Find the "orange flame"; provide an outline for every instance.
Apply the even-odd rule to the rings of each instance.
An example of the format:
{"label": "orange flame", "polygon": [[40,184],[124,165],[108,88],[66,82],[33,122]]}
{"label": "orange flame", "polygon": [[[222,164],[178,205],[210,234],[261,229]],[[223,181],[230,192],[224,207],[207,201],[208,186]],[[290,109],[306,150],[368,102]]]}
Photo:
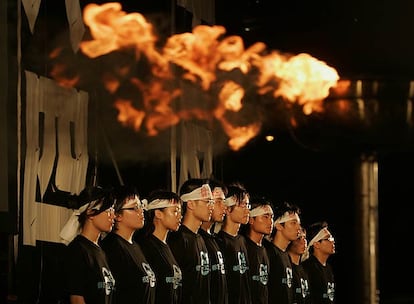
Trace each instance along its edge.
{"label": "orange flame", "polygon": [[[151,74],[145,77],[146,81],[132,77],[126,81],[140,92],[140,107],[135,100],[116,99],[115,106],[119,112],[118,119],[121,123],[138,131],[144,126],[149,135],[156,135],[159,131],[177,124],[180,120],[198,119],[208,121],[214,119],[218,121],[229,138],[229,147],[237,151],[260,132],[261,124],[255,116],[250,122],[238,125],[234,118],[241,112],[246,102],[247,90],[283,99],[287,102],[301,105],[305,114],[309,114],[313,111],[321,111],[321,103],[329,94],[329,90],[336,86],[339,77],[335,69],[323,62],[307,54],[290,56],[267,50],[265,43],[257,42],[245,50],[242,38],[238,36],[224,37],[226,31],[224,27],[200,25],[194,28],[192,32],[172,35],[159,51],[156,47],[157,38],[150,23],[139,13],[126,14],[119,3],[107,3],[102,5],[90,4],[84,8],[84,22],[90,29],[92,40],[81,42],[80,50],[89,57],[94,58],[121,50],[133,50],[136,62],[144,58],[149,63]],[[123,82],[114,75],[104,75],[102,80],[107,91],[114,95]],[[184,88],[189,82],[197,94],[188,94]],[[189,95],[200,100],[187,100]],[[193,107],[187,106],[193,102]]]}

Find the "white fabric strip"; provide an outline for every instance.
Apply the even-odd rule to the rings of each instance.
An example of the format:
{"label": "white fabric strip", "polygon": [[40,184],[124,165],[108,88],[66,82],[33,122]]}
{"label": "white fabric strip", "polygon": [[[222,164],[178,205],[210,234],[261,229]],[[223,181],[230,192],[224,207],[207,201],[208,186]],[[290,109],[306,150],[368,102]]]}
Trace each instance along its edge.
{"label": "white fabric strip", "polygon": [[40,7],[41,3],[41,0],[22,0],[23,7],[29,23],[29,27],[32,34],[34,33],[34,27],[36,22]]}
{"label": "white fabric strip", "polygon": [[223,199],[223,200],[225,199],[225,195],[222,188],[220,187],[215,187],[212,192],[214,200],[215,199]]}
{"label": "white fabric strip", "polygon": [[326,227],[322,229],[321,229],[315,237],[310,241],[308,246],[310,247],[311,246],[315,243],[321,240],[330,236],[330,234],[327,228]]}
{"label": "white fabric strip", "polygon": [[144,198],[141,202],[143,209],[148,211],[149,210],[165,208],[167,207],[176,206],[177,204],[174,200],[160,199],[155,199],[148,203],[149,202],[145,199]]}
{"label": "white fabric strip", "polygon": [[297,220],[300,224],[300,220],[299,217],[297,213],[293,213],[285,212],[284,214],[275,220],[275,224],[282,223],[284,223],[291,220]]}
{"label": "white fabric strip", "polygon": [[304,253],[302,254],[301,261],[302,262],[308,259],[310,254],[309,252],[309,248],[315,243],[321,240],[330,236],[330,234],[327,228],[326,227],[322,229],[321,229],[309,243]]}
{"label": "white fabric strip", "polygon": [[88,203],[78,208],[80,209],[75,209],[70,217],[60,232],[60,236],[62,239],[62,243],[66,244],[66,245],[70,243],[80,232],[80,224],[78,219],[79,215],[85,211],[89,205],[89,203]]}
{"label": "white fabric strip", "polygon": [[227,198],[226,198],[224,202],[225,202],[225,205],[229,207],[232,206],[236,205],[237,203],[236,199],[233,197],[229,197]]}
{"label": "white fabric strip", "polygon": [[140,199],[139,199],[137,195],[133,195],[135,196],[132,198],[127,199],[127,200],[123,206],[122,208],[126,208],[135,207],[137,205],[142,208],[143,208],[143,204]]}
{"label": "white fabric strip", "polygon": [[184,194],[180,197],[183,202],[186,202],[190,200],[209,200],[213,199],[213,195],[210,186],[207,184],[203,184],[201,187],[197,188],[191,192],[189,193]]}
{"label": "white fabric strip", "polygon": [[65,0],[66,12],[69,27],[70,31],[70,38],[73,50],[76,54],[79,48],[79,44],[83,37],[85,32],[85,26],[83,22],[82,14],[80,5],[80,1],[76,0]]}
{"label": "white fabric strip", "polygon": [[250,209],[249,215],[250,217],[254,217],[266,214],[269,214],[273,215],[273,211],[270,205],[261,205],[263,206],[259,206],[251,210]]}

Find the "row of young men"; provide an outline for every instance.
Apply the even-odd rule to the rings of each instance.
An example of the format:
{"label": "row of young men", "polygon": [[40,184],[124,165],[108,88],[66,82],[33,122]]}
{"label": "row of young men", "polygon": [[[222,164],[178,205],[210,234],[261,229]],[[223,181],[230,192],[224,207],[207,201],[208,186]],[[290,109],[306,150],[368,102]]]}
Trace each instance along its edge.
{"label": "row of young men", "polygon": [[68,244],[67,256],[65,265],[66,291],[70,303],[185,303],[217,304],[272,303],[335,303],[335,286],[333,272],[327,260],[335,251],[334,240],[325,223],[316,223],[308,228],[308,234],[311,239],[308,248],[305,232],[301,225],[299,207],[288,203],[274,205],[264,198],[250,196],[249,192],[239,183],[227,185],[211,179],[189,179],[180,187],[179,196],[174,192],[162,190],[152,191],[146,200],[141,200],[134,188],[122,187],[110,192],[98,187],[85,189],[78,197],[80,207],[74,214],[62,231],[61,236]]}

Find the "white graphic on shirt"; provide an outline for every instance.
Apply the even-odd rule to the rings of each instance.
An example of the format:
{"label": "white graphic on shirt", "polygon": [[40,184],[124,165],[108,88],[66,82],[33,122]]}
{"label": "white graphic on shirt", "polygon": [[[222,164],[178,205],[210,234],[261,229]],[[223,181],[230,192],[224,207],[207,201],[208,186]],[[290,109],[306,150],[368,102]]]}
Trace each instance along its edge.
{"label": "white graphic on shirt", "polygon": [[233,266],[233,271],[237,271],[241,273],[239,274],[243,274],[247,271],[248,267],[246,262],[246,258],[243,252],[237,252],[238,262],[240,264]]}
{"label": "white graphic on shirt", "polygon": [[166,277],[165,279],[167,283],[172,283],[173,285],[173,289],[177,289],[182,283],[182,275],[181,270],[177,265],[173,265],[173,277]]}
{"label": "white graphic on shirt", "polygon": [[104,281],[100,284],[98,284],[98,289],[102,283],[104,290],[105,288],[105,293],[106,295],[110,295],[114,289],[115,284],[115,280],[112,275],[110,271],[107,268],[103,267],[102,268],[102,273]]}
{"label": "white graphic on shirt", "polygon": [[145,283],[149,283],[150,287],[154,287],[156,282],[156,279],[155,274],[151,268],[149,264],[143,262],[142,265],[143,268],[147,275],[142,278],[143,282]]}
{"label": "white graphic on shirt", "polygon": [[196,268],[197,271],[201,271],[201,275],[205,276],[209,274],[210,270],[209,257],[207,252],[201,251],[200,250],[201,265],[197,265]]}
{"label": "white graphic on shirt", "polygon": [[218,264],[217,265],[218,270],[224,275],[225,273],[224,259],[222,254],[221,251],[217,251]]}
{"label": "white graphic on shirt", "polygon": [[306,279],[300,278],[301,290],[301,294],[304,299],[309,293],[309,288],[308,281]]}
{"label": "white graphic on shirt", "polygon": [[333,282],[328,282],[327,287],[327,297],[328,297],[330,301],[334,301],[335,291],[335,283]]}
{"label": "white graphic on shirt", "polygon": [[291,267],[286,267],[286,283],[289,289],[290,288],[292,287],[293,276],[293,272]]}
{"label": "white graphic on shirt", "polygon": [[252,278],[255,281],[259,281],[261,284],[266,285],[267,285],[268,281],[268,266],[264,264],[260,264],[259,267],[259,274],[257,275],[253,275]]}

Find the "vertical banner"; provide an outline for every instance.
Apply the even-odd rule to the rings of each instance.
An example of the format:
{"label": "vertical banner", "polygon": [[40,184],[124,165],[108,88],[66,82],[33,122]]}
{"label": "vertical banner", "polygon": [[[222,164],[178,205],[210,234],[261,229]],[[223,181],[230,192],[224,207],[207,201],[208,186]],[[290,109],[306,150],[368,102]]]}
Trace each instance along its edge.
{"label": "vertical banner", "polygon": [[212,145],[212,132],[206,128],[190,122],[181,122],[181,135],[180,180],[179,185],[181,186],[189,177],[194,178],[207,178],[211,177],[212,173],[213,152]]}
{"label": "vertical banner", "polygon": [[7,1],[1,1],[0,6],[0,66],[2,67],[0,70],[0,168],[3,168],[0,171],[0,212],[8,212],[8,183],[9,185],[8,176],[8,139],[7,141],[8,133],[8,127],[7,123],[8,119],[7,115],[8,113],[8,90],[7,92],[8,84],[8,54],[7,50],[8,46],[8,34]]}
{"label": "vertical banner", "polygon": [[34,31],[34,27],[38,16],[41,3],[41,0],[21,0],[23,5],[24,10],[27,17],[31,33],[35,32]]}
{"label": "vertical banner", "polygon": [[88,162],[87,129],[88,93],[61,87],[52,80],[44,77],[39,77],[31,72],[25,71],[26,81],[26,149],[24,170],[23,195],[23,245],[35,245],[36,240],[55,242],[62,242],[58,234],[72,212],[65,207],[49,204],[43,201],[43,197],[51,184],[60,190],[72,193],[79,193],[85,186]]}

